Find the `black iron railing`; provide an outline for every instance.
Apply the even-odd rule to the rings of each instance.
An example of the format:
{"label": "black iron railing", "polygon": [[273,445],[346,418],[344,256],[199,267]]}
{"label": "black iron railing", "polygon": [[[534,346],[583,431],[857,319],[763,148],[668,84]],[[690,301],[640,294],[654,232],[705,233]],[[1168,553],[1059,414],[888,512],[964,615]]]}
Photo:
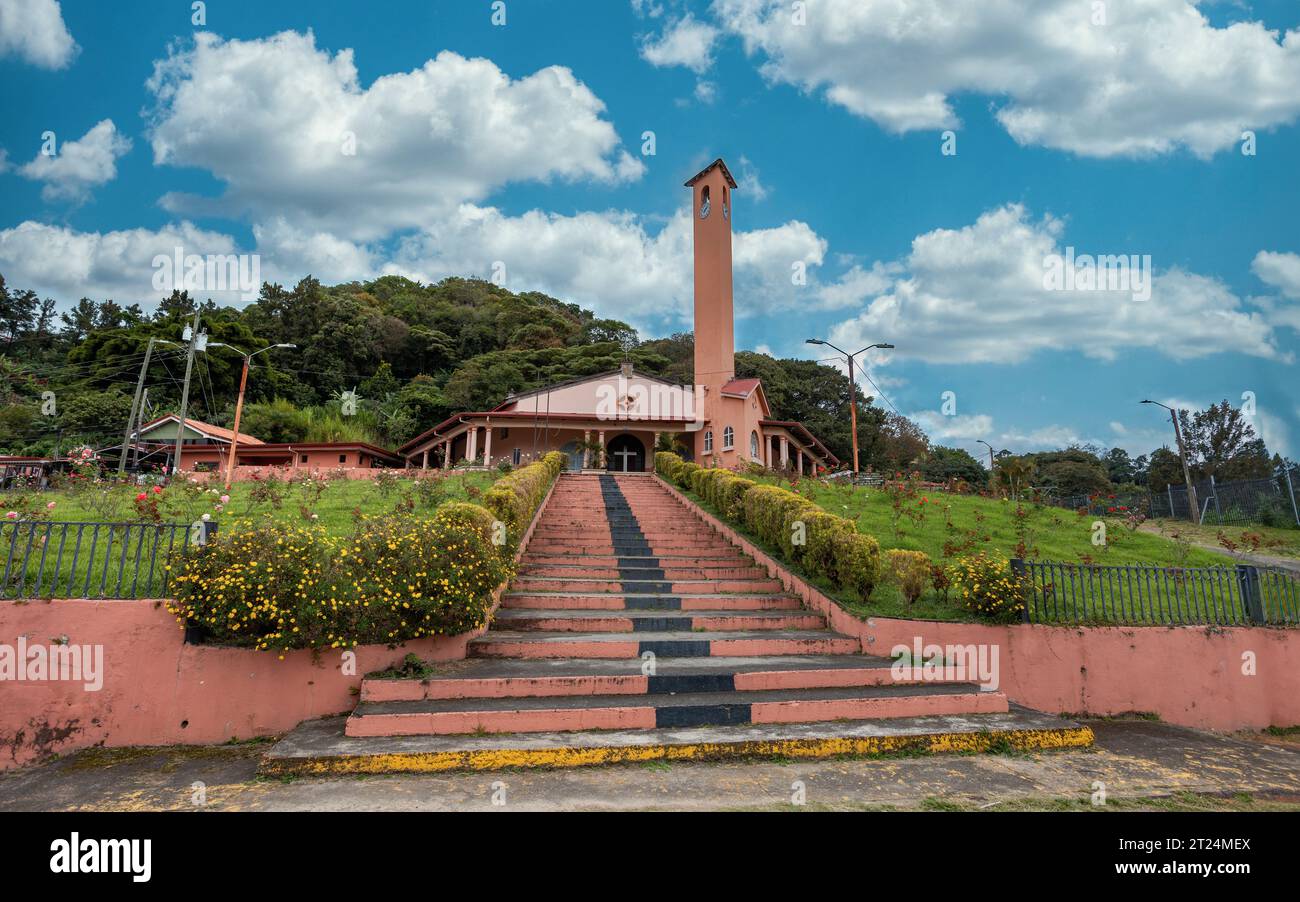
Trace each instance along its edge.
{"label": "black iron railing", "polygon": [[168,563],[192,547],[206,543],[216,532],[216,523],[179,524],[22,521],[0,521],[0,566],[4,569],[0,585],[0,599],[83,598],[100,599],[165,598],[168,585]]}

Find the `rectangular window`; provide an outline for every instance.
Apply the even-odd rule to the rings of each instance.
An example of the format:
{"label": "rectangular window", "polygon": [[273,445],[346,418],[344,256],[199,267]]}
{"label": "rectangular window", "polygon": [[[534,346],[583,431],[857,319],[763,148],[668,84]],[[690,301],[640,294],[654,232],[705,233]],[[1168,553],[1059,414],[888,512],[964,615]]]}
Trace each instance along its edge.
{"label": "rectangular window", "polygon": [[513,465],[518,466],[521,462],[521,449],[515,448],[512,453],[512,461]]}
{"label": "rectangular window", "polygon": [[347,454],[339,454],[339,463],[347,463]]}
{"label": "rectangular window", "polygon": [[304,464],[308,463],[308,455],[304,453],[305,454],[300,454],[300,463]]}

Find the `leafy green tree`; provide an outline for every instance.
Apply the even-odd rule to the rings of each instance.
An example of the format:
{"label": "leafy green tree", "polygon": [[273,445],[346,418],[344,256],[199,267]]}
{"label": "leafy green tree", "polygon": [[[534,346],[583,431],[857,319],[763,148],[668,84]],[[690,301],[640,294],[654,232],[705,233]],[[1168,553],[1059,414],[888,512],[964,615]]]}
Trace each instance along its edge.
{"label": "leafy green tree", "polygon": [[950,479],[961,479],[973,485],[982,485],[987,482],[988,474],[984,467],[969,453],[963,449],[940,446],[932,446],[919,467],[920,473],[925,480],[936,482],[945,482]]}

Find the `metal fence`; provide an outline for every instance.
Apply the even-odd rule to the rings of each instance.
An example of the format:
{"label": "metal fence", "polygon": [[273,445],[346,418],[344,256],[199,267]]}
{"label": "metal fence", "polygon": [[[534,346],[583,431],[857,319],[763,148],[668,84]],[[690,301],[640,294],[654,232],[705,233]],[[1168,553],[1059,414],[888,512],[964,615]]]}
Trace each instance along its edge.
{"label": "metal fence", "polygon": [[[1195,485],[1198,502],[1197,521],[1204,524],[1223,525],[1259,525],[1283,527],[1300,525],[1300,500],[1296,497],[1300,486],[1300,473],[1288,469],[1268,478],[1219,482],[1212,477]],[[1044,498],[1048,504],[1073,510],[1087,509],[1094,517],[1136,511],[1148,518],[1192,519],[1186,484],[1171,485],[1161,492],[1118,490],[1114,493]]]}
{"label": "metal fence", "polygon": [[1213,624],[1229,625],[1300,624],[1300,577],[1289,571],[1247,565],[1198,567],[1164,567],[1150,564],[1100,565],[1012,560],[1012,570],[1023,577],[1027,590],[1025,621],[1038,623],[1097,622],[1139,625],[1182,625]]}
{"label": "metal fence", "polygon": [[205,544],[215,531],[217,524],[85,523],[32,521],[0,522],[0,560],[3,564],[3,579],[0,583],[0,599],[84,598],[99,599],[165,598],[168,582],[167,564],[179,553],[184,554],[192,545]]}
{"label": "metal fence", "polygon": [[[1259,524],[1273,526],[1300,525],[1300,508],[1297,504],[1296,483],[1300,481],[1300,474],[1286,471],[1271,477],[1218,483],[1213,477],[1195,485],[1199,509],[1195,514],[1200,522],[1214,524]],[[1190,518],[1187,485],[1169,485],[1164,492],[1151,494],[1152,516]]]}

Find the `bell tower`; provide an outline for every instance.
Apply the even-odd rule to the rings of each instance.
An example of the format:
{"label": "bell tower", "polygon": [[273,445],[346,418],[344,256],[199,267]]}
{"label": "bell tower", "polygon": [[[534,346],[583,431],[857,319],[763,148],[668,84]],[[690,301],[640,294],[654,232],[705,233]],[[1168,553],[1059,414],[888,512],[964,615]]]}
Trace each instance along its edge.
{"label": "bell tower", "polygon": [[[719,158],[684,184],[693,191],[692,206],[694,262],[694,382],[705,388],[705,416],[721,432],[717,416],[722,386],[734,379],[734,328],[732,262],[732,191],[738,186],[723,160]],[[696,452],[697,462],[704,450],[701,443]]]}

